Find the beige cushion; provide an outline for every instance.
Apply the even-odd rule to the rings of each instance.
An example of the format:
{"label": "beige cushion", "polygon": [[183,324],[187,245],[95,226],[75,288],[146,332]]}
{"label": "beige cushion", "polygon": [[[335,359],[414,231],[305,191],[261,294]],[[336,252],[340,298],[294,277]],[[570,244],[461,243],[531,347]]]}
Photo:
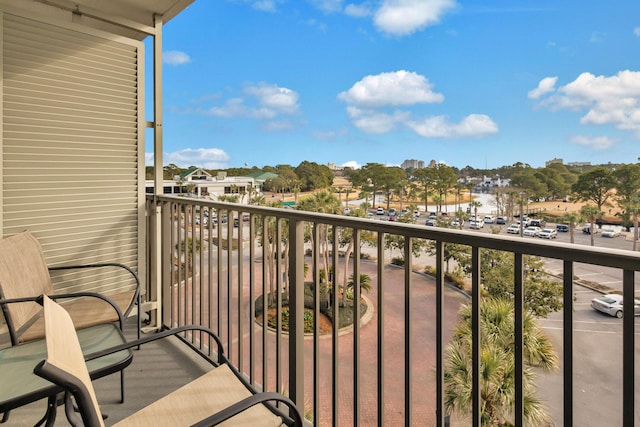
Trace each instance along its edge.
{"label": "beige cushion", "polygon": [[[110,323],[118,320],[117,314],[111,305],[104,301],[97,298],[90,297],[83,297],[67,301],[63,300],[56,301],[60,304],[67,310],[71,317],[74,325],[76,329],[81,329],[99,324]],[[27,342],[44,337],[44,320],[43,316],[38,316],[36,320],[20,335],[19,342]],[[122,310],[126,309],[131,303],[136,292],[132,290],[130,291],[106,295]]]}
{"label": "beige cushion", "polygon": [[[155,402],[114,425],[120,427],[126,426],[147,427],[162,427],[189,426],[237,402],[251,394],[226,365],[222,365]],[[282,426],[282,420],[263,406],[259,404],[224,422],[219,426]]]}

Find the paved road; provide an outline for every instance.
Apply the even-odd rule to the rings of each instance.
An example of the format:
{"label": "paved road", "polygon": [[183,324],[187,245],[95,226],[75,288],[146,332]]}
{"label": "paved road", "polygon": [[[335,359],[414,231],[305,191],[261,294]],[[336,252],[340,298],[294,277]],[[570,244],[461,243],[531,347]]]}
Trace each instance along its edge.
{"label": "paved road", "polygon": [[[622,426],[622,320],[597,312],[590,307],[590,300],[600,294],[579,286],[575,286],[574,319],[573,325],[574,339],[574,426]],[[537,382],[540,397],[544,399],[556,425],[562,425],[563,413],[562,367],[559,372],[548,374],[540,374]],[[540,324],[552,340],[560,358],[563,353],[562,335],[563,331],[562,313],[554,313],[547,319],[541,319]],[[640,317],[636,317],[636,355],[640,354]],[[637,390],[635,403],[636,413],[636,420],[640,420],[640,394]],[[640,361],[640,357],[636,356],[636,367]]]}

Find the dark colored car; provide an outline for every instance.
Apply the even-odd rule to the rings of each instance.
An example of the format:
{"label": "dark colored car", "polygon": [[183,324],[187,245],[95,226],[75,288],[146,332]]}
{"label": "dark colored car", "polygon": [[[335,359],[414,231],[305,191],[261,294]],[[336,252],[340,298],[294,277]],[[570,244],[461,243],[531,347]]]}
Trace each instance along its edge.
{"label": "dark colored car", "polygon": [[506,216],[498,216],[496,219],[496,224],[506,224],[508,219]]}
{"label": "dark colored car", "polygon": [[569,230],[569,226],[564,224],[558,224],[556,227],[557,231],[562,232],[568,232]]}
{"label": "dark colored car", "polygon": [[529,226],[534,226],[542,228],[546,225],[546,222],[544,220],[540,219],[531,219]]}

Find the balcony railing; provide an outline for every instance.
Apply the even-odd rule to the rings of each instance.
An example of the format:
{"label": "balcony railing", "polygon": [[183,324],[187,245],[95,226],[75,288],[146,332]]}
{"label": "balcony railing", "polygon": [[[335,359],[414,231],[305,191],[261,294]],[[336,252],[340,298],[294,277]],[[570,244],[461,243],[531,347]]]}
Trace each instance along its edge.
{"label": "balcony railing", "polygon": [[[634,290],[635,272],[640,270],[640,255],[634,252],[504,236],[301,211],[205,201],[175,196],[148,198],[149,226],[149,278],[148,300],[156,300],[161,326],[169,328],[196,322],[219,332],[229,357],[253,383],[271,391],[286,392],[319,425],[445,425],[444,394],[445,351],[460,304],[472,302],[472,425],[480,426],[481,408],[480,347],[480,252],[486,248],[514,253],[514,297],[515,398],[512,409],[514,425],[525,425],[523,382],[524,255],[562,260],[563,303],[562,318],[562,419],[553,420],[558,424],[574,425],[575,362],[586,355],[574,353],[574,265],[582,263],[619,269],[623,278],[624,312],[622,335],[622,360],[620,420],[625,427],[634,425],[635,371]],[[343,283],[348,276],[359,278],[363,273],[372,277],[372,293],[363,295],[359,286],[353,286],[353,302],[364,297],[365,305],[353,304],[351,327],[335,328],[323,335],[320,321],[311,321],[312,333],[305,333],[305,308],[313,313],[313,319],[320,319],[323,282]],[[471,247],[471,295],[462,294],[445,283],[444,245],[449,242]],[[434,279],[413,272],[411,246],[413,238],[434,241],[436,256],[428,259],[435,267]],[[389,235],[404,236],[404,267],[391,268],[384,242]],[[342,297],[335,287],[329,290],[332,321],[336,326]],[[343,256],[345,232],[353,241],[353,252],[348,267]],[[368,249],[362,245],[362,233],[375,233],[376,246]],[[270,312],[281,313],[286,305],[289,319],[276,315],[270,327],[262,327]],[[205,352],[212,351],[209,343],[190,336],[192,344]]]}

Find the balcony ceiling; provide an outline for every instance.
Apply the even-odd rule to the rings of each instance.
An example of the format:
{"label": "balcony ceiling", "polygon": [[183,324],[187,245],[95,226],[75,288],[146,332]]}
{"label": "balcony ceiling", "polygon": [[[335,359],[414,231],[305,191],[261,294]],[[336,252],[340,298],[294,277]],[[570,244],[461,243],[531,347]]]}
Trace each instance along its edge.
{"label": "balcony ceiling", "polygon": [[55,0],[6,0],[0,0],[0,4],[7,4],[59,16],[64,15],[71,16],[74,11],[81,16],[81,22],[86,25],[120,35],[140,40],[145,38],[148,34],[144,28],[154,28],[154,14],[162,15],[164,24],[176,16],[195,0]]}

